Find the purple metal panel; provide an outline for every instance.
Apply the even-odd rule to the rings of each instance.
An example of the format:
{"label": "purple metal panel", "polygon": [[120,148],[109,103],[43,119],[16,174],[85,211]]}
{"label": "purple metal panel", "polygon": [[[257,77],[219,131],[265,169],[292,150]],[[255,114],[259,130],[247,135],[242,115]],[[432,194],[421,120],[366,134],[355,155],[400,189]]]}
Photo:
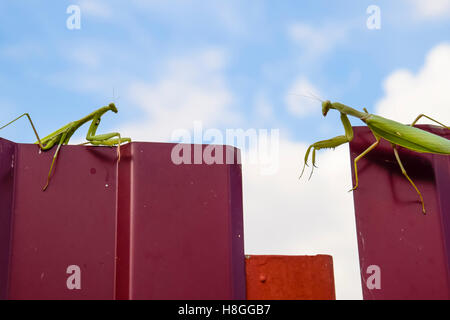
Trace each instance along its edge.
{"label": "purple metal panel", "polygon": [[[13,222],[11,228],[8,299],[113,299],[114,293],[116,208],[116,155],[115,150],[104,148],[92,148],[76,146],[63,146],[49,188],[43,193],[42,188],[45,182],[53,152],[39,154],[39,148],[35,145],[17,144],[14,165],[15,169],[14,180]],[[79,266],[81,273],[81,289],[69,290],[66,284],[68,277],[67,268],[72,265]]]}
{"label": "purple metal panel", "polygon": [[14,143],[0,138],[0,299],[7,299],[8,286],[9,268],[11,237],[11,225],[13,202],[14,169],[14,159],[16,151],[16,147]]}
{"label": "purple metal panel", "polygon": [[[123,201],[131,201],[129,221],[118,227],[130,228],[119,233],[125,235],[129,234],[129,255],[122,260],[125,264],[124,270],[129,269],[128,288],[122,287],[117,294],[123,298],[128,294],[129,299],[245,299],[245,273],[243,239],[242,195],[240,169],[240,164],[174,164],[171,159],[171,153],[175,144],[157,143],[132,143],[129,147],[130,157],[125,157],[123,161],[130,162],[130,198],[123,197]],[[227,150],[237,152],[235,148],[221,147],[225,156]],[[187,146],[193,150],[199,148],[201,153],[206,146]]]}
{"label": "purple metal panel", "polygon": [[[245,267],[244,263],[241,168],[237,163],[238,151],[234,148],[220,146],[225,157],[232,150],[233,164],[212,164],[174,165],[171,160],[171,151],[175,144],[147,143],[132,143],[122,147],[122,160],[117,167],[115,149],[104,147],[63,146],[50,185],[46,192],[41,192],[54,151],[40,153],[36,145],[15,144],[0,139],[0,197],[2,241],[0,245],[0,280],[3,285],[0,298],[17,299],[245,299]],[[66,285],[67,269],[71,264],[81,267],[81,290],[69,290]],[[208,146],[194,146],[201,151]]]}
{"label": "purple metal panel", "polygon": [[125,144],[121,149],[121,161],[119,167],[119,179],[117,196],[118,200],[117,232],[116,239],[117,250],[116,269],[116,291],[115,298],[119,300],[128,300],[130,296],[129,288],[130,286],[130,234],[131,228],[130,224],[131,202],[131,144]]}
{"label": "purple metal panel", "polygon": [[[450,249],[450,230],[449,226],[450,212],[450,201],[448,196],[450,188],[449,156],[416,153],[404,148],[399,148],[399,154],[406,171],[422,193],[427,211],[427,215],[423,215],[417,193],[403,175],[395,158],[390,144],[383,139],[379,146],[358,162],[359,187],[354,193],[354,199],[363,292],[364,299],[450,299],[449,265]],[[376,140],[367,127],[354,127],[355,137],[350,146],[352,171],[354,158]],[[418,127],[450,139],[450,131],[432,126],[423,125]],[[379,266],[381,283],[381,288],[366,285],[372,283],[374,273],[369,266]]]}
{"label": "purple metal panel", "polygon": [[[442,220],[442,226],[445,239],[444,240],[445,247],[447,255],[447,265],[449,277],[450,279],[450,196],[450,157],[441,155],[433,155],[433,163],[434,173],[436,181],[436,187],[438,191],[438,197]],[[450,130],[446,130],[442,135],[448,139],[450,139]]]}
{"label": "purple metal panel", "polygon": [[238,149],[230,147],[226,147],[226,151],[233,151],[233,162],[237,164],[229,166],[229,174],[230,174],[228,183],[229,193],[229,208],[231,232],[232,249],[231,256],[231,263],[233,280],[232,283],[232,298],[241,300],[246,298],[246,277],[245,268],[244,249],[243,234],[244,230],[243,219],[243,201],[242,178],[242,169],[240,164],[240,152]]}

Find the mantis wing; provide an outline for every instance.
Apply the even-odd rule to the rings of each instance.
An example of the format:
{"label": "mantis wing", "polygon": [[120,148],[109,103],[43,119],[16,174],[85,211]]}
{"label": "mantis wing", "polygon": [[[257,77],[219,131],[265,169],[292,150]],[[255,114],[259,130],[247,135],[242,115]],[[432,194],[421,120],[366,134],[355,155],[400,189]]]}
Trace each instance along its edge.
{"label": "mantis wing", "polygon": [[394,144],[410,149],[417,152],[443,154],[450,154],[450,140],[412,126],[405,125],[398,122],[375,115],[371,115],[365,119],[366,123],[373,132],[378,135]]}

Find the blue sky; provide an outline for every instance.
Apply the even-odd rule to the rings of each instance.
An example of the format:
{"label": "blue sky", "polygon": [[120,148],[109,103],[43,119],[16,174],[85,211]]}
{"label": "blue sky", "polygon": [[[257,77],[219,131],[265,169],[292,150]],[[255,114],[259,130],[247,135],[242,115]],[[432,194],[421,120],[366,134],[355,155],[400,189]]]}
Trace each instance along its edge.
{"label": "blue sky", "polygon": [[[406,68],[415,72],[422,65],[426,53],[435,45],[448,39],[449,19],[420,20],[414,17],[414,7],[406,1],[397,1],[394,5],[387,1],[367,1],[284,1],[280,3],[263,1],[126,1],[93,2],[98,4],[86,6],[87,1],[59,1],[55,3],[46,1],[5,1],[0,4],[0,63],[1,99],[4,104],[9,105],[10,115],[25,111],[31,112],[41,131],[48,132],[68,121],[76,119],[112,99],[114,89],[120,111],[120,118],[107,120],[113,127],[120,121],[139,119],[140,115],[135,102],[128,98],[130,84],[136,82],[157,82],[166,71],[164,65],[168,59],[193,55],[209,48],[221,51],[227,61],[223,69],[223,78],[235,101],[233,106],[245,122],[254,126],[257,117],[254,113],[255,96],[261,96],[276,109],[273,120],[283,124],[296,139],[311,139],[318,134],[315,124],[321,120],[319,112],[302,119],[293,118],[285,109],[285,94],[297,77],[304,77],[321,91],[321,98],[341,101],[353,106],[365,106],[371,109],[382,94],[382,81],[395,69]],[[368,30],[366,26],[366,8],[372,4],[380,5],[383,24],[381,30]],[[71,4],[81,4],[81,30],[67,30],[66,25],[66,7]],[[311,35],[296,41],[289,31],[296,24],[311,27]],[[23,134],[12,132],[12,138],[21,139]]]}
{"label": "blue sky", "polygon": [[[312,245],[315,235],[304,235],[284,224],[273,232],[273,249],[264,243],[258,230],[269,230],[271,213],[255,204],[266,193],[274,197],[273,207],[282,204],[293,207],[307,206],[295,195],[272,189],[268,186],[298,186],[288,177],[297,175],[306,144],[343,133],[338,115],[321,116],[319,103],[301,96],[312,92],[323,98],[399,118],[409,123],[420,108],[447,122],[449,114],[445,87],[439,90],[448,78],[450,9],[448,0],[290,1],[224,1],[141,0],[41,1],[0,1],[0,102],[3,123],[24,112],[31,114],[42,136],[112,101],[116,102],[120,114],[106,114],[99,132],[120,131],[136,140],[155,141],[170,141],[171,131],[181,128],[192,128],[193,121],[201,120],[205,126],[223,130],[227,128],[278,128],[282,141],[281,167],[292,169],[271,178],[261,178],[251,168],[244,172],[246,199],[246,250],[255,253],[297,253],[321,253],[344,232],[351,233],[344,242],[328,251],[335,257],[338,298],[360,298],[356,246],[352,212],[348,213],[341,233],[328,232],[295,211],[287,211],[285,219],[290,222],[293,216],[304,218],[298,222],[327,239],[321,247]],[[24,120],[2,131],[0,136],[19,142],[34,142],[33,132]],[[81,7],[81,29],[72,31],[66,27],[67,7],[73,3]],[[381,13],[381,30],[369,30],[365,24],[369,16],[365,10],[371,5],[378,5]],[[349,173],[345,149],[334,154],[323,153],[324,164],[343,164]],[[302,183],[300,193],[314,192],[314,182],[308,186]],[[275,235],[281,231],[289,236],[281,240]],[[267,185],[267,189],[255,191],[259,184]],[[342,207],[351,209],[351,197]],[[87,128],[75,138],[81,140]],[[317,188],[322,180],[319,173]],[[306,243],[296,247],[291,244]],[[266,218],[260,218],[263,210]]]}

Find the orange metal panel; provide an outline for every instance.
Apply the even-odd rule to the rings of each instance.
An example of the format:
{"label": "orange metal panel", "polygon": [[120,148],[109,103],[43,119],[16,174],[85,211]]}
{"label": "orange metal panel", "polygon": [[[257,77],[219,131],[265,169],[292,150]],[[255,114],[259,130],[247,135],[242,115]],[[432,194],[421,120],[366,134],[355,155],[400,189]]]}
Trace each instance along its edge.
{"label": "orange metal panel", "polygon": [[246,257],[246,274],[247,278],[246,287],[248,300],[335,300],[335,292],[332,257],[327,255],[307,256],[284,256],[262,255],[252,255]]}

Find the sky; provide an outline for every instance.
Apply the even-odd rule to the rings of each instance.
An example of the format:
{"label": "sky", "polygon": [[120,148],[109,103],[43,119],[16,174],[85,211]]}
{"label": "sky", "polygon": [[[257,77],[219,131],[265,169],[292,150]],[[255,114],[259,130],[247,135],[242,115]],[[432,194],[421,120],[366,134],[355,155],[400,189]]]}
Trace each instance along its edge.
{"label": "sky", "polygon": [[[412,122],[419,113],[425,113],[444,122],[450,123],[450,96],[447,92],[450,79],[450,0],[340,0],[287,0],[283,1],[193,0],[97,0],[43,1],[16,0],[0,2],[0,88],[1,124],[25,112],[30,113],[42,137],[110,102],[116,102],[119,114],[105,114],[99,132],[118,131],[136,141],[175,142],[177,129],[193,132],[196,124],[201,123],[202,129],[222,133],[232,129],[253,130],[262,142],[265,132],[275,138],[266,151],[272,154],[272,169],[267,171],[266,157],[260,157],[264,148],[252,145],[242,147],[245,157],[260,160],[243,162],[245,242],[245,254],[333,255],[337,299],[362,299],[352,195],[346,191],[352,186],[348,146],[317,152],[318,168],[310,181],[298,178],[307,146],[319,140],[327,139],[344,133],[338,114],[331,112],[323,119],[319,99],[337,101],[361,110],[364,106],[371,112],[405,123]],[[33,132],[24,119],[1,131],[2,137],[18,142],[35,142]],[[234,141],[220,141],[217,134],[214,141],[192,137],[193,142],[238,144]],[[85,125],[74,137],[73,142],[82,142],[87,130]],[[80,9],[78,25],[76,11],[67,10],[74,5]],[[358,119],[351,119],[352,125],[363,125]]]}

